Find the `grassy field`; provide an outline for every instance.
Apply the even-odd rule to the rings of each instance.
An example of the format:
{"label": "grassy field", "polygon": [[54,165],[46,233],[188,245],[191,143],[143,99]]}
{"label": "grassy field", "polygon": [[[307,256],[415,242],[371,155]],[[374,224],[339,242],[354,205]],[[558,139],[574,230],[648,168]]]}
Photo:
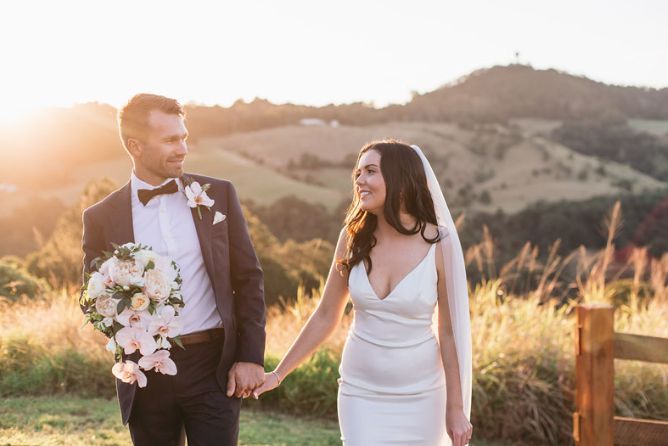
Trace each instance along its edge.
{"label": "grassy field", "polygon": [[310,184],[290,177],[270,167],[245,158],[234,152],[219,147],[204,140],[187,159],[187,169],[191,171],[231,180],[234,184],[242,198],[251,199],[260,204],[270,204],[282,197],[289,195],[294,195],[305,201],[317,204],[322,204],[330,210],[337,206],[344,197],[345,192],[324,182],[322,186]]}
{"label": "grassy field", "polygon": [[[0,445],[41,445],[94,446],[131,445],[130,437],[126,427],[121,424],[116,400],[99,399],[86,399],[70,397],[40,397],[38,398],[11,398],[0,400]],[[300,418],[263,411],[251,410],[242,410],[240,425],[240,446],[247,446],[329,446],[340,445],[339,430],[336,422],[304,418]],[[507,446],[511,443],[472,442],[473,446]]]}
{"label": "grassy field", "polygon": [[[44,397],[42,398],[15,398],[3,399],[0,403],[0,445],[58,445],[77,446],[102,445],[106,446],[131,444],[127,428],[121,424],[118,406],[116,400],[98,399],[86,399],[70,397]],[[337,422],[318,420],[302,419],[273,413],[243,410],[240,425],[240,445],[281,445],[326,446],[340,444]]]}
{"label": "grassy field", "polygon": [[630,125],[634,127],[639,130],[654,134],[656,136],[664,136],[668,135],[668,121],[662,120],[631,119],[629,121]]}

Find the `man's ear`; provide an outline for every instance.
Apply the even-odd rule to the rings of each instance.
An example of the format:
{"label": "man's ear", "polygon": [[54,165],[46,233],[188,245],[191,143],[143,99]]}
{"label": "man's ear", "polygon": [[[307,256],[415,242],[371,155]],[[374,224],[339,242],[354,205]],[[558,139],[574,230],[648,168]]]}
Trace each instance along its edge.
{"label": "man's ear", "polygon": [[139,157],[141,155],[142,149],[141,143],[137,139],[133,138],[128,138],[127,143],[127,149],[131,156],[135,157]]}

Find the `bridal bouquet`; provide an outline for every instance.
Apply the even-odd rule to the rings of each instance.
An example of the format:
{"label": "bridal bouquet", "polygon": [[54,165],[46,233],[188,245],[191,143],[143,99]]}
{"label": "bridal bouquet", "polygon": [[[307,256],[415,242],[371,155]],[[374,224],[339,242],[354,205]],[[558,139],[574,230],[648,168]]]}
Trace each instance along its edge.
{"label": "bridal bouquet", "polygon": [[[82,288],[81,303],[87,322],[110,339],[106,349],[114,353],[116,362],[112,369],[114,376],[126,383],[138,383],[139,387],[145,387],[147,383],[146,375],[142,371],[154,370],[162,374],[176,375],[176,366],[170,356],[171,341],[183,348],[178,336],[182,328],[179,318],[179,311],[184,305],[180,291],[181,279],[178,266],[173,260],[159,255],[146,246],[128,243],[121,246],[115,245],[113,253],[105,252],[103,258],[96,259],[97,270],[88,276]],[[123,353],[129,355],[139,351],[140,358],[137,362],[127,359],[123,362]]]}

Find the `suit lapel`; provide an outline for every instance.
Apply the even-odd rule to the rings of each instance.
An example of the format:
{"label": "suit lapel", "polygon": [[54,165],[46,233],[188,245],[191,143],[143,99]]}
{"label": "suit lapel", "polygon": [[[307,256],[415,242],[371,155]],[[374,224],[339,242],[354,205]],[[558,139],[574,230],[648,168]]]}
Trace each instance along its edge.
{"label": "suit lapel", "polygon": [[[206,269],[209,275],[210,280],[213,282],[215,276],[213,274],[214,270],[213,253],[211,239],[212,221],[213,218],[210,211],[203,209],[201,212],[202,216],[201,220],[197,212],[197,208],[191,208],[191,213],[195,226],[202,254]],[[181,179],[184,186],[193,181],[193,179],[187,175],[183,175]]]}
{"label": "suit lapel", "polygon": [[129,181],[123,188],[119,189],[114,201],[115,214],[110,220],[111,225],[110,238],[110,242],[118,244],[122,244],[130,242],[134,243],[134,237],[132,213],[131,194],[131,187]]}

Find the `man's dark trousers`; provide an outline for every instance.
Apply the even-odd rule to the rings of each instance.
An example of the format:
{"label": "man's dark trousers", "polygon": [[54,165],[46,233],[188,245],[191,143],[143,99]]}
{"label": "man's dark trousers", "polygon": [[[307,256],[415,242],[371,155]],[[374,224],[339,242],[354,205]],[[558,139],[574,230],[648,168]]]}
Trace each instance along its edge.
{"label": "man's dark trousers", "polygon": [[238,434],[238,425],[241,400],[234,397],[228,398],[216,379],[216,369],[219,363],[222,347],[222,339],[185,346],[185,350],[175,345],[171,348],[171,356],[177,366],[176,376],[163,375],[152,371],[146,372],[148,383],[146,387],[137,389],[129,426],[133,443],[137,446],[176,446],[180,443],[181,432],[184,422],[188,440],[188,446],[237,446]]}

